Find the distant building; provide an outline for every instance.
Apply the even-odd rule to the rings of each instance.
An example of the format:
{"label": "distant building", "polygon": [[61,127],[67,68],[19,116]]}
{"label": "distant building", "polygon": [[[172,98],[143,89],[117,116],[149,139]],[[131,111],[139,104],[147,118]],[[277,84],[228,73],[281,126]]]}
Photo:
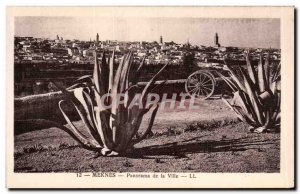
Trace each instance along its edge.
{"label": "distant building", "polygon": [[219,38],[217,33],[216,32],[214,39],[215,47],[220,47],[221,45],[219,43]]}
{"label": "distant building", "polygon": [[59,40],[59,37],[58,34],[56,39]]}
{"label": "distant building", "polygon": [[86,49],[88,50],[83,50],[82,55],[83,53],[83,57],[93,57],[94,55],[95,50],[93,49]]}

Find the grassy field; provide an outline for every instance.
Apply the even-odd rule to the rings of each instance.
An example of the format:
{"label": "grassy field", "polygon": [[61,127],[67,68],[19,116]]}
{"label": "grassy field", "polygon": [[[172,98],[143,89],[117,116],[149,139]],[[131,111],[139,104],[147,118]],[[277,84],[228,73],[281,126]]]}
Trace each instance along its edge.
{"label": "grassy field", "polygon": [[[15,172],[66,172],[108,171],[121,172],[279,172],[280,160],[280,134],[276,133],[262,134],[249,133],[246,125],[237,120],[231,110],[224,105],[222,101],[218,99],[197,102],[199,109],[195,110],[187,110],[183,109],[159,111],[157,115],[153,129],[153,135],[135,146],[134,151],[126,157],[102,157],[91,151],[86,150],[82,148],[64,132],[56,128],[51,128],[22,134],[15,136]],[[142,125],[142,129],[146,128],[149,117],[147,114]],[[79,120],[76,124],[79,128],[82,124]]]}

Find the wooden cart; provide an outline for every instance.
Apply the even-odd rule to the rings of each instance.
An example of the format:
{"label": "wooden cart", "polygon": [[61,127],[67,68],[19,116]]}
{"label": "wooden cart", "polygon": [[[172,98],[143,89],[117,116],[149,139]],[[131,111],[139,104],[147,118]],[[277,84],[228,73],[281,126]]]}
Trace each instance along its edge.
{"label": "wooden cart", "polygon": [[[202,67],[196,66],[187,74],[185,79],[169,79],[164,83],[167,84],[184,84],[184,88],[186,93],[190,96],[193,96],[201,100],[204,100],[209,98],[214,94],[215,94],[217,86],[222,82],[223,82],[222,78],[220,78],[218,73],[220,73],[224,75],[224,76],[228,76],[228,72],[222,68],[218,67],[219,68],[209,67]],[[146,82],[139,82],[139,85],[145,85],[148,83]],[[156,85],[161,83],[165,81],[156,81]]]}

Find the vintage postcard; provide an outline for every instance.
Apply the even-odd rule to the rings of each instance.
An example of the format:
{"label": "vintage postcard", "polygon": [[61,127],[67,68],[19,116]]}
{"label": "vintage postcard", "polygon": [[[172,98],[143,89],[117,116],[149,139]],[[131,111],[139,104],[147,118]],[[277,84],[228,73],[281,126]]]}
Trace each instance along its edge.
{"label": "vintage postcard", "polygon": [[7,7],[7,124],[6,183],[8,188],[294,188],[294,11],[294,7],[267,7]]}

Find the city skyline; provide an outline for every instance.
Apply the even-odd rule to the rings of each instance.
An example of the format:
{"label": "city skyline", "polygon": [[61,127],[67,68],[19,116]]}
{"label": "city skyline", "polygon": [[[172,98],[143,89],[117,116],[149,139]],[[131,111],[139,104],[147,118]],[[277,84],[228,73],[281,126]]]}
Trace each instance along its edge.
{"label": "city skyline", "polygon": [[193,18],[102,18],[58,17],[17,17],[15,21],[15,36],[31,36],[35,37],[55,39],[56,35],[71,40],[76,39],[89,41],[90,39],[95,40],[98,32],[100,41],[107,40],[130,41],[145,41],[150,42],[155,41],[159,42],[160,36],[167,42],[173,41],[179,43],[186,43],[187,41],[194,45],[214,46],[214,39],[215,33],[218,33],[219,39],[219,43],[223,46],[248,47],[267,48],[280,48],[280,19],[215,19]]}

